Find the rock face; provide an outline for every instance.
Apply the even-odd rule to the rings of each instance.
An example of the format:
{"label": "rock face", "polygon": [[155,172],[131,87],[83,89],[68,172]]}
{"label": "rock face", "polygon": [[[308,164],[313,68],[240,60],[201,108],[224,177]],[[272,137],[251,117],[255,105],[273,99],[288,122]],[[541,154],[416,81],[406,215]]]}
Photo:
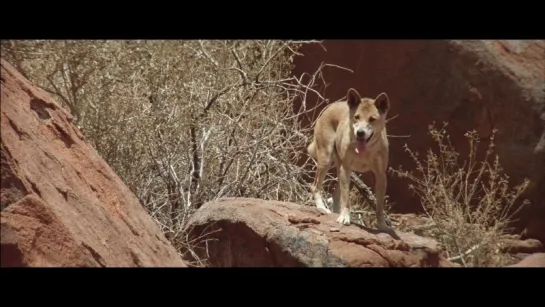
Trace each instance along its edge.
{"label": "rock face", "polygon": [[383,233],[374,234],[372,229],[365,230],[356,225],[344,226],[336,223],[337,214],[325,215],[313,207],[299,205],[292,203],[243,198],[226,198],[204,204],[190,219],[187,228],[189,238],[195,242],[193,250],[198,257],[193,257],[190,252],[185,253],[186,260],[195,260],[207,258],[208,265],[215,267],[449,267],[454,265],[444,259],[437,243],[433,240],[406,233],[397,233],[401,240],[395,240],[387,234]]}
{"label": "rock face", "polygon": [[0,196],[1,214],[1,266],[60,267],[141,267],[150,266],[181,267],[186,266],[171,244],[167,241],[157,226],[132,193],[92,147],[85,143],[81,134],[71,122],[71,116],[54,102],[45,92],[34,86],[9,64],[1,60],[1,192]]}
{"label": "rock face", "polygon": [[[374,97],[381,92],[388,92],[392,105],[390,116],[400,115],[388,122],[388,131],[390,135],[411,137],[407,138],[391,138],[390,166],[395,167],[402,165],[404,170],[414,170],[415,166],[403,147],[405,143],[423,155],[432,145],[427,129],[435,121],[438,125],[445,121],[449,123],[449,131],[453,145],[465,155],[468,145],[463,135],[466,131],[475,129],[482,137],[489,137],[494,127],[498,129],[495,140],[497,154],[512,184],[520,184],[526,176],[532,182],[525,196],[532,203],[521,212],[519,230],[526,228],[527,237],[545,240],[545,159],[545,41],[518,40],[504,41],[392,40],[366,41],[350,40],[333,40],[322,43],[324,47],[308,45],[299,50],[304,55],[295,59],[294,74],[313,73],[323,62],[342,66],[351,69],[353,73],[342,69],[326,67],[323,76],[328,85],[321,93],[331,101],[343,98],[350,87],[356,88],[363,96]],[[401,212],[417,212],[420,208],[420,202],[407,187],[408,182],[389,175],[388,194],[394,210]],[[311,108],[316,96],[309,92],[307,99],[307,109]],[[308,124],[309,120],[303,120],[303,124]]]}
{"label": "rock face", "polygon": [[533,253],[545,252],[543,245],[539,240],[533,239],[522,240],[512,239],[503,239],[502,242],[501,251],[505,253],[515,254],[520,253],[534,254]]}
{"label": "rock face", "polygon": [[516,264],[510,265],[507,267],[545,267],[545,253],[537,253],[530,255],[525,258]]}

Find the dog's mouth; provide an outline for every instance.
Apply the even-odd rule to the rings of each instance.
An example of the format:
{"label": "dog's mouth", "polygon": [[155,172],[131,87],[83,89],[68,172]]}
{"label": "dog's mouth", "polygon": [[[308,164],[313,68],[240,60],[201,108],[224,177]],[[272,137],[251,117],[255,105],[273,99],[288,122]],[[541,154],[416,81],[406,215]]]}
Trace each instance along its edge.
{"label": "dog's mouth", "polygon": [[355,150],[356,154],[360,154],[364,152],[366,149],[367,144],[370,140],[374,134],[372,132],[368,138],[363,137],[359,138],[361,137],[356,138],[356,143]]}
{"label": "dog's mouth", "polygon": [[370,141],[374,134],[374,132],[372,132],[369,137],[365,140],[367,144],[369,141]]}

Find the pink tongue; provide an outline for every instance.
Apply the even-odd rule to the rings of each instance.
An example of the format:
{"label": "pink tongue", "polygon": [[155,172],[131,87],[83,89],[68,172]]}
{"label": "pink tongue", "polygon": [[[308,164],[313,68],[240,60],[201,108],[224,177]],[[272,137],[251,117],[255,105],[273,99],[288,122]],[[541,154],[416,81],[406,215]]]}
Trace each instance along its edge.
{"label": "pink tongue", "polygon": [[355,150],[356,154],[361,154],[365,151],[366,147],[366,142],[364,141],[359,141],[355,143],[357,144],[356,145]]}

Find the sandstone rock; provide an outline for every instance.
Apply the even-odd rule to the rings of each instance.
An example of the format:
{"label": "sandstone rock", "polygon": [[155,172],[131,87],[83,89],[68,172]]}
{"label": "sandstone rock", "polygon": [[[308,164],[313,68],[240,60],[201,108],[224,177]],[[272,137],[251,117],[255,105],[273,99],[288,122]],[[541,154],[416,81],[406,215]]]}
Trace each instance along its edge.
{"label": "sandstone rock", "polygon": [[[327,86],[320,92],[331,101],[343,98],[350,87],[354,87],[364,96],[374,97],[381,92],[388,92],[392,105],[390,116],[400,115],[388,123],[389,135],[411,137],[391,138],[390,165],[394,167],[401,165],[408,171],[416,167],[403,147],[405,143],[422,154],[432,145],[427,129],[434,121],[439,124],[445,121],[449,123],[449,131],[453,145],[465,154],[468,144],[463,136],[466,131],[476,129],[482,137],[488,137],[494,128],[500,129],[496,135],[496,152],[511,182],[518,185],[527,177],[532,181],[526,195],[531,203],[520,215],[519,231],[526,227],[527,237],[545,240],[545,159],[545,40],[486,41],[468,40],[460,41],[438,40],[377,40],[325,40],[324,47],[308,45],[299,50],[304,55],[295,59],[294,74],[312,73],[324,62],[338,65],[352,69],[353,73],[341,69],[326,67],[323,75]],[[394,210],[401,213],[419,211],[420,201],[407,187],[408,182],[389,175],[388,192]],[[312,92],[307,97],[307,110],[317,98]],[[363,176],[368,182],[372,185],[372,176]],[[307,125],[315,118],[301,120]],[[484,142],[480,147],[485,150]]]}
{"label": "sandstone rock", "polygon": [[[337,214],[324,215],[313,207],[300,205],[292,203],[243,198],[225,198],[204,204],[190,219],[187,228],[189,238],[195,242],[193,250],[199,259],[208,258],[208,265],[216,267],[450,267],[454,265],[445,260],[437,243],[433,240],[406,233],[398,233],[400,240],[395,240],[387,234],[353,225],[345,226],[336,223]],[[198,260],[187,250],[184,256],[186,260]]]}
{"label": "sandstone rock", "polygon": [[522,240],[512,239],[505,239],[501,242],[502,244],[501,251],[507,253],[515,254],[520,253],[526,253],[531,254],[545,251],[543,245],[539,240],[533,239]]}
{"label": "sandstone rock", "polygon": [[525,258],[516,264],[510,265],[507,267],[545,267],[545,253],[537,253],[530,255]]}
{"label": "sandstone rock", "polygon": [[1,191],[0,196],[1,216],[1,266],[60,267],[116,267],[173,266],[182,267],[186,265],[132,193],[92,147],[86,144],[81,133],[71,122],[71,116],[54,102],[44,91],[34,86],[8,63],[1,59]]}

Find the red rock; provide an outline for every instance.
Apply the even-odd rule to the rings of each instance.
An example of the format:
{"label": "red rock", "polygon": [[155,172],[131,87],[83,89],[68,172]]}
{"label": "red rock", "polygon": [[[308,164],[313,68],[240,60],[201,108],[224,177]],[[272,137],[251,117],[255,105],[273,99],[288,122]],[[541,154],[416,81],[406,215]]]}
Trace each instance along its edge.
{"label": "red rock", "polygon": [[[247,198],[225,198],[205,203],[190,219],[187,226],[189,238],[197,245],[193,250],[201,261],[205,259],[212,267],[451,267],[455,266],[444,258],[441,249],[436,241],[407,233],[398,233],[399,241],[384,233],[374,234],[372,229],[365,230],[356,225],[344,226],[336,223],[337,214],[324,215],[313,207],[291,203]],[[185,259],[193,261],[198,259],[185,250]]]}
{"label": "red rock", "polygon": [[536,253],[526,257],[522,260],[515,264],[507,266],[509,267],[545,267],[545,253]]}
{"label": "red rock", "polygon": [[33,85],[2,58],[1,63],[1,188],[0,192],[1,220],[1,266],[60,267],[138,267],[151,266],[186,267],[174,248],[165,238],[158,227],[128,188],[91,146],[86,143],[81,133],[71,122],[71,116],[51,99],[48,94]]}
{"label": "red rock", "polygon": [[537,253],[545,251],[543,245],[539,240],[533,239],[522,240],[516,239],[503,239],[501,242],[501,251],[505,253],[515,254],[520,253],[525,253],[530,254]]}

